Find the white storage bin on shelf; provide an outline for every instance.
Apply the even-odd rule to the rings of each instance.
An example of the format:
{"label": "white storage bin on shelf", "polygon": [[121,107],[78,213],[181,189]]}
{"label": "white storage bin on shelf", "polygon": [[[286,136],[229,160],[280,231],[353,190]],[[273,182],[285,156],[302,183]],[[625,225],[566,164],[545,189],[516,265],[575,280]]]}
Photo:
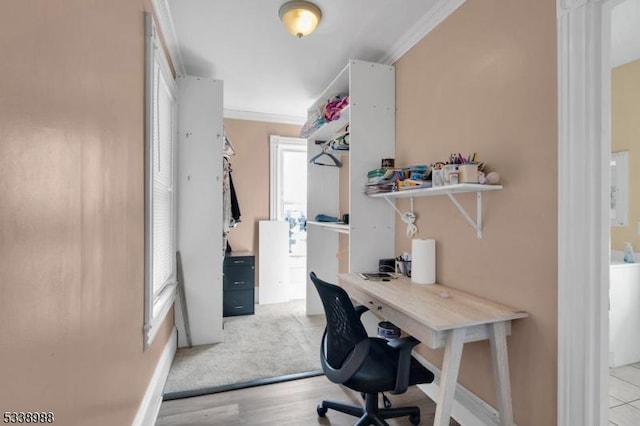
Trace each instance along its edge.
{"label": "white storage bin on shelf", "polygon": [[[308,223],[307,270],[316,272],[320,278],[334,281],[339,269],[336,255],[339,251],[338,234],[348,234],[348,270],[354,272],[377,271],[378,259],[394,257],[394,212],[385,205],[363,193],[369,170],[380,167],[381,159],[395,157],[395,70],[393,66],[355,60],[351,60],[309,109],[310,118],[336,95],[349,95],[350,105],[342,110],[339,120],[327,122],[308,136],[308,155],[310,160],[323,149],[316,142],[331,140],[345,125],[349,125],[348,177],[340,181],[340,168],[308,164],[308,197],[307,212],[310,219]],[[322,308],[314,292],[312,284],[308,281],[307,312],[322,313]],[[343,213],[349,213],[349,225],[312,221],[319,214],[341,217]],[[349,192],[347,205],[339,205],[340,188]],[[338,150],[330,152],[337,157],[346,153]]]}

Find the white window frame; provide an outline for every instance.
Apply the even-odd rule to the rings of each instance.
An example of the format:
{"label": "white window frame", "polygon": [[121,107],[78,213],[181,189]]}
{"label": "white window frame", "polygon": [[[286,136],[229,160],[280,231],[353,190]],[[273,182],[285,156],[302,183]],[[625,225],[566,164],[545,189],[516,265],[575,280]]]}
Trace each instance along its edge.
{"label": "white window frame", "polygon": [[270,220],[283,220],[282,213],[278,211],[281,205],[282,189],[281,180],[282,182],[282,156],[284,151],[292,151],[307,152],[307,140],[305,139],[290,137],[284,137],[276,135],[270,135]]}
{"label": "white window frame", "polygon": [[[176,198],[175,194],[177,130],[177,87],[157,36],[157,32],[150,13],[145,13],[145,199],[145,263],[143,344],[145,350],[149,348],[175,300],[177,283],[176,276]],[[169,199],[168,217],[169,229],[161,229],[168,243],[163,249],[154,246],[154,233],[159,231],[153,220],[158,217],[159,210],[155,204],[154,190],[163,192]],[[154,184],[154,177],[160,176],[154,165],[154,157],[164,151],[160,147],[164,142],[170,145],[165,152],[170,152],[168,183],[164,186]],[[168,138],[162,136],[167,133],[160,130],[167,125],[169,119]],[[165,102],[165,108],[161,108],[161,102]],[[162,277],[158,278],[158,273],[163,273]],[[158,262],[164,262],[161,266]]]}

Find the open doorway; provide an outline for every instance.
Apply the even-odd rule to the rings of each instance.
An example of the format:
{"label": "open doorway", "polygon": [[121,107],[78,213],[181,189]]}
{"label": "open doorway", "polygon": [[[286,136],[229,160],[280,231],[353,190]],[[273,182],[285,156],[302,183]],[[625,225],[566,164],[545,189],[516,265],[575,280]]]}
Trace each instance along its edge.
{"label": "open doorway", "polygon": [[610,62],[612,11],[623,0],[605,0],[597,2],[567,2],[558,0],[559,157],[558,286],[558,424],[609,424],[609,342],[610,236],[611,84],[611,66]]}
{"label": "open doorway", "polygon": [[[307,164],[306,141],[301,139],[270,136],[270,182],[272,195],[270,205],[271,217],[286,225],[284,247],[288,288],[286,302],[259,303],[254,305],[256,311],[251,315],[231,315],[224,318],[224,340],[219,343],[189,348],[181,348],[177,354],[168,377],[163,396],[165,400],[178,399],[287,380],[291,380],[321,374],[318,350],[325,324],[324,315],[306,316],[306,174]],[[268,240],[266,251],[274,251],[276,245],[274,240]],[[234,144],[240,156],[244,147],[241,141]],[[258,265],[268,256],[260,248]],[[266,284],[260,279],[259,288]],[[259,160],[266,161],[264,153]]]}
{"label": "open doorway", "polygon": [[[640,245],[640,128],[637,118],[640,114],[640,0],[624,0],[612,2],[610,31],[611,43],[610,48],[611,70],[610,76],[611,100],[610,108],[612,165],[611,176],[611,208],[609,304],[609,403],[608,407],[609,421],[614,424],[640,424],[640,346],[638,337],[640,333],[640,318],[637,307],[640,302],[640,271],[639,256],[633,254]],[[631,257],[624,250],[628,243],[631,249]]]}
{"label": "open doorway", "polygon": [[270,136],[270,220],[283,221],[288,224],[288,300],[302,300],[306,299],[307,211],[307,145],[305,139],[277,136]]}

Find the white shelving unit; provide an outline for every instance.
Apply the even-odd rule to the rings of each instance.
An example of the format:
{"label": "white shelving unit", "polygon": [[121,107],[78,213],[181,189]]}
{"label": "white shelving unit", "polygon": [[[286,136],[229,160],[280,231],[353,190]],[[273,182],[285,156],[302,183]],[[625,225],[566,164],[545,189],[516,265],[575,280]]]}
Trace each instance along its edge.
{"label": "white shelving unit", "polygon": [[[179,76],[177,80],[179,101],[178,106],[178,136],[177,227],[177,248],[181,254],[185,282],[189,283],[184,288],[189,317],[190,332],[193,345],[199,345],[224,341],[222,296],[223,292],[223,264],[222,217],[223,191],[222,184],[223,170],[222,166],[223,128],[223,81],[189,76]],[[188,346],[180,304],[176,304],[176,324],[179,331],[178,347]]]}
{"label": "white shelving unit", "polygon": [[329,222],[307,221],[307,225],[317,226],[321,228],[326,230],[345,234],[349,234],[349,225],[347,224],[335,223]]}
{"label": "white shelving unit", "polygon": [[[478,240],[482,238],[482,192],[501,190],[503,185],[466,184],[459,184],[436,187],[413,189],[394,192],[371,194],[370,197],[375,198],[384,198],[401,216],[402,214],[393,203],[392,199],[411,198],[411,213],[413,213],[413,197],[443,196],[447,196],[452,202],[467,221],[476,231]],[[461,194],[463,193],[476,193],[476,217],[475,222],[455,197],[454,194]]]}
{"label": "white shelving unit", "polygon": [[[353,272],[377,270],[379,259],[394,257],[394,212],[385,205],[363,193],[367,180],[367,171],[380,167],[382,158],[395,158],[395,67],[356,60],[351,60],[309,109],[310,117],[337,94],[350,96],[350,105],[342,111],[339,119],[326,124],[308,136],[308,159],[313,158],[322,148],[316,142],[331,140],[338,131],[348,124],[350,136],[348,158],[349,168],[348,177],[340,181],[340,168],[308,164],[308,199],[307,210],[310,220],[321,214],[339,217],[345,213],[350,213],[349,225],[308,221],[307,248],[307,272],[315,271],[319,277],[330,281],[336,279],[338,271],[339,234],[348,235],[348,269]],[[322,313],[322,306],[311,281],[307,277],[307,313]],[[340,188],[348,189],[348,205],[339,206]],[[330,151],[335,157],[344,156],[348,152]]]}
{"label": "white shelving unit", "polygon": [[310,135],[310,138],[313,138],[314,141],[325,141],[329,140],[341,129],[350,121],[350,105],[347,105],[341,112],[340,118],[336,120],[327,123]]}

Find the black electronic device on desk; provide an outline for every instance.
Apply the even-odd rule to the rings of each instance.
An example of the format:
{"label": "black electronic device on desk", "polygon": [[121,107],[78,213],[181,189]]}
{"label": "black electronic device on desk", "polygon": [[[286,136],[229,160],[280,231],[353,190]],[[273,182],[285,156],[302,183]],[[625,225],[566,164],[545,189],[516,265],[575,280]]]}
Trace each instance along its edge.
{"label": "black electronic device on desk", "polygon": [[225,255],[223,266],[223,317],[242,315],[253,315],[255,312],[255,257],[253,253],[249,252],[230,252]]}

